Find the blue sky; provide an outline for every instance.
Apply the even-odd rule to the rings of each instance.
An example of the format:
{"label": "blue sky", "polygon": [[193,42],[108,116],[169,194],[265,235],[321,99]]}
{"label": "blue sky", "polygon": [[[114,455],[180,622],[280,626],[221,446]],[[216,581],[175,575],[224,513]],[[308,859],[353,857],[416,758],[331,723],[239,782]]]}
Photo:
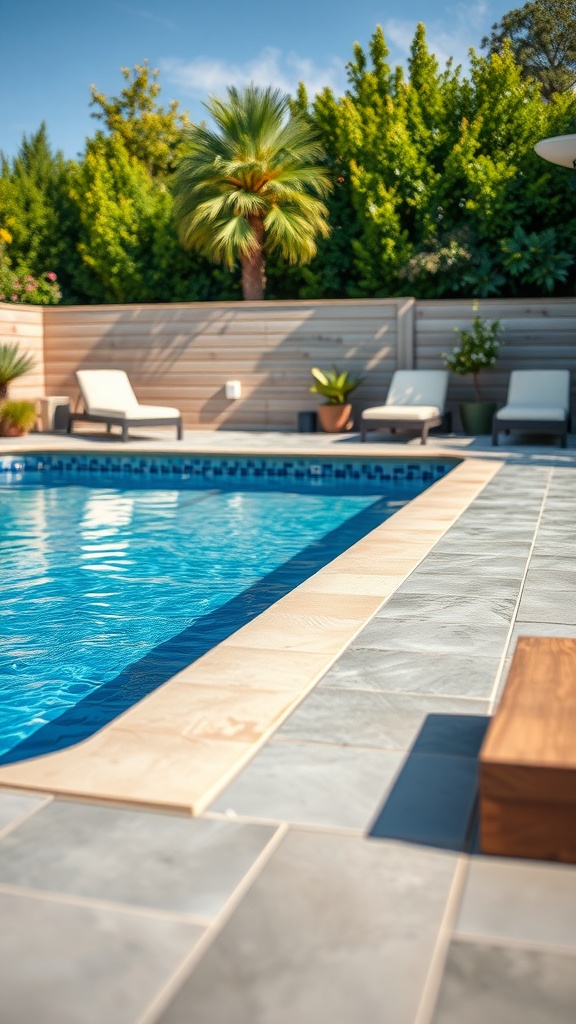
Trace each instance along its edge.
{"label": "blue sky", "polygon": [[73,158],[83,149],[85,137],[93,133],[97,123],[89,116],[90,83],[109,96],[118,94],[124,83],[119,69],[149,59],[151,66],[160,68],[163,104],[176,98],[195,120],[203,116],[202,100],[210,93],[223,93],[227,84],[275,84],[290,92],[302,78],[312,92],[327,84],[341,92],[345,87],[345,66],[356,40],[365,47],[376,25],[382,23],[394,62],[404,62],[418,20],[426,24],[430,46],[442,62],[450,55],[463,62],[470,46],[478,47],[490,25],[518,3],[489,0],[426,3],[422,0],[407,0],[384,3],[366,0],[251,0],[246,5],[234,0],[102,0],[89,4],[84,0],[27,0],[26,4],[2,3],[0,47],[0,149],[11,158],[18,150],[23,134],[34,132],[45,119],[52,145]]}

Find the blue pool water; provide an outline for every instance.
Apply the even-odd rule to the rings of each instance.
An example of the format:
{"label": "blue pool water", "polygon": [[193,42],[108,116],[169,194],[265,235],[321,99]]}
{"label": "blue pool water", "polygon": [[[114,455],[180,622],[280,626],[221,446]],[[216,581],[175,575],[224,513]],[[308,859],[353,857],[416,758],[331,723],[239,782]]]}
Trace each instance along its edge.
{"label": "blue pool water", "polygon": [[[184,472],[168,482],[148,470],[141,476],[100,466],[68,468],[46,464],[12,466],[10,472],[0,472],[0,574],[3,607],[0,664],[0,762],[12,761],[58,749],[85,738],[273,603],[420,492],[430,482],[401,475],[386,482],[352,475],[349,480],[320,479],[306,467],[305,478],[266,480],[249,473],[241,490],[234,474],[214,475],[213,469],[196,475]],[[451,467],[436,467],[436,478]]]}

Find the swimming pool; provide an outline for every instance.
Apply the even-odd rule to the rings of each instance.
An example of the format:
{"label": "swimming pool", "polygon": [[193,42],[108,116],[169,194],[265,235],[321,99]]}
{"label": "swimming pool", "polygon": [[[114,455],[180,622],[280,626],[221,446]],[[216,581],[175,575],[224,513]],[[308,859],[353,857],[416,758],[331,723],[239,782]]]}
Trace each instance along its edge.
{"label": "swimming pool", "polygon": [[0,660],[0,761],[5,763],[60,749],[87,737],[287,593],[448,471],[454,463],[279,459],[60,456],[41,455],[0,458],[2,516],[0,551],[3,603],[3,648]]}

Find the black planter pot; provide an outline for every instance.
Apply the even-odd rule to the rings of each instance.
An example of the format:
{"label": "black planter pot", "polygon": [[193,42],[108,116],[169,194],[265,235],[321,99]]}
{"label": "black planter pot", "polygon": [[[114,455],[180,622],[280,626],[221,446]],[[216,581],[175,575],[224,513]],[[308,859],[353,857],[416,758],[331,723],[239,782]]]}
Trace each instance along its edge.
{"label": "black planter pot", "polygon": [[491,434],[493,417],[497,409],[497,404],[490,402],[468,402],[459,404],[460,415],[464,432],[468,435],[474,436]]}

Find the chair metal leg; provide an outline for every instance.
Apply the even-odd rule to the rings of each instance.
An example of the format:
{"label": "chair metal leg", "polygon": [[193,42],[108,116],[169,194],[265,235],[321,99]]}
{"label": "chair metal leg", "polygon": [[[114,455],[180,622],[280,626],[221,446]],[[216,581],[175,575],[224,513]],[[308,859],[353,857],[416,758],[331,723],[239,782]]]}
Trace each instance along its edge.
{"label": "chair metal leg", "polygon": [[364,420],[362,418],[361,423],[361,442],[365,442],[366,440],[366,424]]}
{"label": "chair metal leg", "polygon": [[122,432],[121,437],[122,435],[122,441],[125,442],[128,440],[128,425],[125,421],[122,425]]}
{"label": "chair metal leg", "polygon": [[177,425],[177,439],[181,441],[183,434],[182,421],[179,421]]}
{"label": "chair metal leg", "polygon": [[428,435],[429,427],[429,423],[424,423],[422,428],[421,439],[421,444],[426,446]]}

